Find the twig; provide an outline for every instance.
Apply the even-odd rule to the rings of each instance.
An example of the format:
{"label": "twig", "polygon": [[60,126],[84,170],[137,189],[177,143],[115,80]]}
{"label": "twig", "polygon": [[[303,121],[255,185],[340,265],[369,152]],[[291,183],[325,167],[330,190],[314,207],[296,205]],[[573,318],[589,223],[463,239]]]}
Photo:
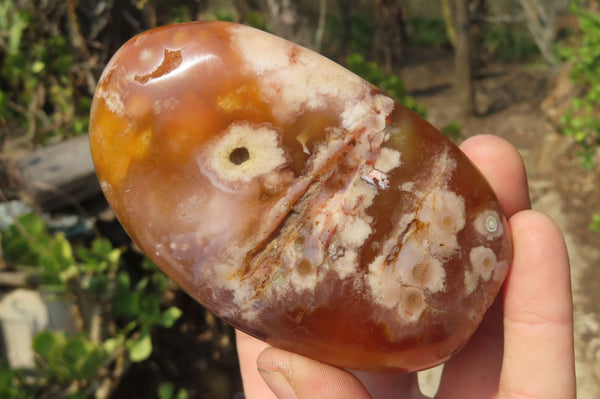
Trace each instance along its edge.
{"label": "twig", "polygon": [[496,23],[500,24],[503,23],[517,23],[522,22],[527,20],[523,14],[518,14],[516,15],[509,15],[487,16],[479,16],[473,17],[473,20],[477,22],[481,21],[482,22],[495,24]]}
{"label": "twig", "polygon": [[92,306],[89,325],[89,330],[90,339],[93,343],[97,344],[101,343],[102,337],[102,328],[103,322],[102,311],[101,307],[99,303],[94,303]]}
{"label": "twig", "polygon": [[454,20],[449,2],[449,0],[441,0],[441,4],[442,12],[447,32],[450,42],[453,48],[457,47],[456,46],[456,28],[455,30]]}
{"label": "twig", "polygon": [[322,45],[322,41],[325,29],[326,20],[327,12],[327,0],[319,0],[319,15],[317,28],[315,34],[315,43],[314,50],[318,52],[320,51]]}

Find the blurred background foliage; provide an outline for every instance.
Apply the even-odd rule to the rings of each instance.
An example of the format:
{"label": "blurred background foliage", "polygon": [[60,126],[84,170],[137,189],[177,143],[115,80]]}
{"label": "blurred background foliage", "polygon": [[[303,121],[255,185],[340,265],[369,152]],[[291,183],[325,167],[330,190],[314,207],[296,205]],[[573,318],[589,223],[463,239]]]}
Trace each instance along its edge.
{"label": "blurred background foliage", "polygon": [[[282,36],[320,52],[378,86],[425,117],[428,111],[408,93],[402,79],[402,66],[433,54],[451,54],[457,40],[451,1],[333,0],[306,1],[270,0],[0,0],[0,156],[5,157],[18,150],[31,150],[87,133],[90,105],[96,83],[108,59],[125,41],[140,32],[163,24],[196,20],[220,20],[241,22]],[[27,213],[1,232],[0,265],[28,272],[28,287],[42,288],[75,303],[78,324],[73,334],[50,330],[35,336],[36,366],[34,373],[12,369],[4,362],[0,362],[0,397],[14,398],[45,397],[128,397],[133,393],[160,398],[224,398],[241,397],[231,328],[203,310],[178,289],[128,243],[106,237],[97,228],[87,237],[74,238],[50,229],[40,217]],[[560,62],[573,64],[572,78],[582,94],[563,113],[559,127],[579,144],[584,165],[591,169],[600,144],[600,13],[595,1],[556,2],[550,1],[506,0],[500,1],[468,0],[472,20],[469,38],[474,49],[470,62],[476,67],[496,62],[547,65],[551,72]],[[460,122],[456,121],[440,128],[454,141],[461,141]],[[600,230],[600,215],[592,218],[591,228]],[[222,378],[225,373],[236,381]]]}
{"label": "blurred background foliage", "polygon": [[[376,82],[413,107],[412,101],[403,91],[398,73],[405,58],[401,53],[410,52],[410,48],[452,50],[452,16],[444,15],[444,4],[449,0],[411,1],[367,1],[327,0],[313,1],[242,0],[222,1],[192,0],[42,0],[3,0],[0,9],[0,150],[9,139],[12,144],[28,147],[42,146],[87,132],[90,103],[97,79],[108,59],[125,41],[141,31],[163,24],[195,20],[217,19],[245,23],[283,36],[319,51],[359,73],[368,73]],[[511,12],[520,2],[507,0],[502,2],[504,10],[490,10],[502,6],[471,0],[473,24],[471,35],[476,62],[527,62],[540,57],[540,51],[528,22],[521,13]],[[582,45],[587,54],[594,51],[593,38],[598,35],[591,30],[598,15],[583,1],[574,2],[573,13],[581,19],[581,27],[574,24],[567,31],[554,24],[551,28],[561,34],[577,32],[583,38],[576,46],[566,47],[562,54],[572,61],[577,57],[577,45]],[[568,115],[565,121],[567,132],[588,146],[591,135],[582,131],[599,130],[588,122],[583,130],[577,128],[586,122]],[[575,71],[578,82],[591,88],[590,75]],[[384,73],[397,76],[384,79],[376,72],[377,67]],[[384,18],[376,14],[379,7],[385,14]],[[398,28],[394,31],[389,28],[395,21]],[[491,12],[503,14],[496,18]]]}
{"label": "blurred background foliage", "polygon": [[[574,82],[583,89],[580,97],[575,99],[572,104],[566,111],[561,120],[563,132],[572,137],[580,144],[581,148],[580,154],[582,158],[584,166],[589,169],[594,165],[597,151],[600,146],[600,29],[600,16],[597,7],[591,8],[586,1],[576,0],[571,5],[571,10],[579,21],[579,36],[576,42],[565,41],[559,48],[561,56],[573,66],[571,76]],[[600,227],[597,214],[592,223],[592,228],[596,229]]]}
{"label": "blurred background foliage", "polygon": [[[448,25],[440,11],[438,1],[428,1],[428,7],[417,2],[369,1],[302,1],[296,2],[268,0],[259,1],[151,0],[3,0],[0,7],[0,150],[7,141],[28,147],[45,145],[87,132],[90,101],[99,75],[111,54],[130,37],[142,31],[162,24],[200,19],[216,19],[241,22],[281,35],[317,50],[341,63],[348,59],[356,68],[360,56],[387,73],[399,71],[402,61],[400,52],[406,47],[451,49],[451,40],[448,36]],[[475,42],[479,42],[478,57],[513,62],[529,60],[538,54],[536,45],[523,22],[517,18],[501,23],[479,23],[486,28],[473,33]],[[377,24],[375,2],[389,15],[394,16],[391,4],[406,15],[398,14],[397,18],[402,18],[399,33],[386,31],[391,21]],[[385,52],[391,53],[392,62],[383,62]],[[483,22],[486,15],[475,15]]]}

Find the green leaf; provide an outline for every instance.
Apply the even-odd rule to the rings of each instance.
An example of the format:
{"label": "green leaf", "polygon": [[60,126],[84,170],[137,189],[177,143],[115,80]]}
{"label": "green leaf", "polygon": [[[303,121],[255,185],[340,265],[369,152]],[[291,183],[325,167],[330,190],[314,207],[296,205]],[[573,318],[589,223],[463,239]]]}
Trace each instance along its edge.
{"label": "green leaf", "polygon": [[136,292],[129,291],[120,289],[118,290],[113,303],[113,308],[116,316],[129,317],[139,317],[140,311],[140,294]]}
{"label": "green leaf", "polygon": [[77,255],[84,263],[82,266],[83,270],[95,273],[103,273],[107,270],[113,271],[118,266],[122,251],[114,248],[108,239],[104,238],[96,238],[92,243],[89,249],[84,247],[79,247],[77,250]]}
{"label": "green leaf", "polygon": [[43,71],[45,67],[45,63],[41,61],[35,61],[31,66],[31,71],[35,74],[39,73]]}
{"label": "green leaf", "polygon": [[158,294],[154,293],[148,293],[140,297],[140,309],[141,313],[140,318],[143,322],[149,325],[154,324],[158,322],[161,316],[161,298]]}
{"label": "green leaf", "polygon": [[9,54],[14,54],[18,53],[20,48],[22,35],[28,24],[27,18],[27,14],[24,12],[20,12],[15,15],[12,25],[9,30],[9,34],[8,49]]}
{"label": "green leaf", "polygon": [[181,389],[177,391],[176,399],[188,399],[189,397],[188,391],[185,389]]}
{"label": "green leaf", "polygon": [[105,340],[103,344],[103,348],[106,353],[114,353],[122,344],[123,346],[123,338],[120,334],[118,336],[111,338]]}
{"label": "green leaf", "polygon": [[67,341],[66,334],[61,331],[44,331],[34,336],[32,347],[39,356],[41,360],[41,370],[46,372],[50,377],[55,378],[60,381],[64,381],[70,379],[70,371],[64,364],[62,360],[62,354]]}
{"label": "green leaf", "polygon": [[40,253],[44,248],[44,244],[48,242],[48,237],[45,231],[45,226],[42,220],[37,216],[33,214],[24,214],[15,221],[2,236],[2,244],[5,258],[9,261],[26,265],[37,265],[39,261]]}
{"label": "green leaf", "polygon": [[173,326],[177,319],[179,319],[183,312],[178,308],[173,306],[163,311],[158,322],[159,325],[166,328],[170,328]]}
{"label": "green leaf", "polygon": [[217,20],[221,21],[225,21],[234,22],[235,20],[235,16],[234,16],[232,11],[228,9],[219,9],[215,14]]}
{"label": "green leaf", "polygon": [[168,288],[169,279],[160,271],[155,271],[151,276],[151,280],[153,285],[158,291],[159,292],[165,292]]}
{"label": "green leaf", "polygon": [[129,291],[131,287],[131,281],[130,277],[128,273],[124,271],[120,271],[117,275],[117,281],[118,289],[125,291]]}
{"label": "green leaf", "polygon": [[19,217],[17,221],[17,224],[24,229],[26,233],[34,237],[36,237],[46,232],[45,224],[41,218],[33,213],[28,213],[30,214],[25,214]]}
{"label": "green leaf", "polygon": [[148,329],[142,329],[139,338],[136,340],[130,339],[126,344],[129,354],[130,360],[133,362],[140,362],[147,359],[151,354],[153,349],[150,334]]}
{"label": "green leaf", "polygon": [[26,238],[13,234],[10,230],[2,235],[2,244],[4,256],[7,261],[23,265],[37,265],[39,261],[39,254]]}
{"label": "green leaf", "polygon": [[150,277],[146,276],[139,280],[134,289],[138,292],[143,292],[147,287],[149,283],[149,278]]}
{"label": "green leaf", "polygon": [[159,385],[157,393],[159,399],[173,399],[174,395],[175,389],[173,384],[169,382],[164,382]]}
{"label": "green leaf", "polygon": [[98,256],[107,256],[113,249],[113,247],[109,240],[105,238],[98,238],[94,240],[93,241],[91,247],[91,251]]}
{"label": "green leaf", "polygon": [[76,335],[68,339],[62,354],[62,360],[65,365],[70,371],[73,378],[86,380],[96,375],[104,360],[105,356],[101,347],[91,342],[88,337],[81,335]]}
{"label": "green leaf", "polygon": [[28,399],[39,396],[36,395],[37,387],[35,381],[31,382],[25,379],[24,375],[17,370],[12,370],[9,365],[4,359],[0,359],[0,398],[21,399]]}
{"label": "green leaf", "polygon": [[158,271],[159,269],[157,265],[149,258],[145,257],[142,262],[142,269],[146,271]]}
{"label": "green leaf", "polygon": [[96,297],[101,298],[105,297],[106,295],[110,293],[112,285],[112,279],[108,276],[104,274],[100,274],[102,275],[91,276],[88,281],[88,289],[93,292]]}
{"label": "green leaf", "polygon": [[33,349],[46,363],[50,364],[55,363],[60,356],[66,342],[66,336],[64,332],[60,331],[43,331],[36,335],[33,340]]}
{"label": "green leaf", "polygon": [[140,302],[141,295],[140,291],[131,289],[131,279],[128,273],[124,271],[120,271],[117,275],[117,285],[115,297],[113,303],[113,308],[116,316],[123,317],[131,317],[140,318],[141,313]]}
{"label": "green leaf", "polygon": [[107,253],[106,255],[106,259],[112,264],[117,264],[120,259],[122,251],[119,249],[114,249]]}
{"label": "green leaf", "polygon": [[79,369],[79,373],[80,377],[86,380],[90,380],[96,376],[104,365],[108,356],[101,348],[95,346],[94,350],[85,357],[82,362]]}
{"label": "green leaf", "polygon": [[73,251],[70,243],[65,237],[64,233],[59,233],[55,235],[55,240],[52,244],[50,250],[52,255],[56,261],[60,269],[63,270],[72,265],[75,264],[75,260],[73,256]]}
{"label": "green leaf", "polygon": [[590,222],[589,229],[596,232],[600,232],[600,214],[597,213],[592,216],[592,221]]}
{"label": "green leaf", "polygon": [[74,264],[60,272],[59,274],[59,278],[61,282],[65,283],[72,279],[79,277],[79,270],[75,264]]}

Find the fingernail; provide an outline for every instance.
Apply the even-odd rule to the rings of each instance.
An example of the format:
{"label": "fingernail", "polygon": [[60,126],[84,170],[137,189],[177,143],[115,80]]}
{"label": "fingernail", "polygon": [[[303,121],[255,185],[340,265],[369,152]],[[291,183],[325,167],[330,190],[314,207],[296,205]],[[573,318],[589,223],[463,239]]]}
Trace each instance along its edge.
{"label": "fingernail", "polygon": [[289,382],[285,376],[281,373],[277,371],[267,370],[258,368],[258,370],[262,377],[265,381],[274,394],[276,395],[278,399],[297,399],[297,396]]}

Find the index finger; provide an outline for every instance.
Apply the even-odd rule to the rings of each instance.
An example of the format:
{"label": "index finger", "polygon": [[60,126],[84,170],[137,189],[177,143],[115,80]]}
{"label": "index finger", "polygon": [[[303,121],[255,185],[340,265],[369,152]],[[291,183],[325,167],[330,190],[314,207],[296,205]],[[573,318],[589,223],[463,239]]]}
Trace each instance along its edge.
{"label": "index finger", "polygon": [[478,135],[470,138],[461,144],[460,148],[480,170],[489,182],[497,196],[502,209],[507,219],[519,211],[530,208],[530,202],[525,165],[519,153],[512,144],[499,137],[491,135]]}
{"label": "index finger", "polygon": [[[502,306],[497,300],[488,311],[479,328],[463,349],[446,363],[439,390],[439,397],[487,397],[496,392],[500,377],[500,368],[502,364],[503,351]],[[488,135],[473,136],[461,144],[460,148],[483,174],[495,192],[504,214],[508,219],[518,212],[530,207],[529,195],[525,165],[518,151],[509,142],[496,136]]]}

